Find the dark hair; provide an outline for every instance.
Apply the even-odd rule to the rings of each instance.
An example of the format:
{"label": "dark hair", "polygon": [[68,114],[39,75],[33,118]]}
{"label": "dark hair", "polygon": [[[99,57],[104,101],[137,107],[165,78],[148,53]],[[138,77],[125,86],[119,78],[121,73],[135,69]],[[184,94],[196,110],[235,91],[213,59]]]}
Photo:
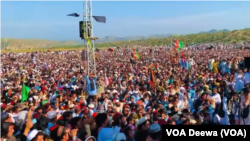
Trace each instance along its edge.
{"label": "dark hair", "polygon": [[175,112],[175,110],[176,106],[172,106],[170,109],[171,112]]}
{"label": "dark hair", "polygon": [[129,131],[131,131],[132,130],[130,126],[128,126],[124,129],[123,134],[124,132],[125,136],[129,136]]}
{"label": "dark hair", "polygon": [[145,141],[149,135],[149,131],[147,130],[139,130],[139,131],[135,133],[135,140],[138,141]]}
{"label": "dark hair", "polygon": [[102,126],[103,122],[104,124],[105,122],[108,117],[107,113],[101,113],[97,114],[97,116],[95,118],[96,124],[96,128],[93,132],[92,134],[96,139],[98,135],[98,129]]}
{"label": "dark hair", "polygon": [[71,119],[70,124],[73,129],[75,129],[77,125],[77,124],[79,121],[80,119],[81,121],[81,117],[75,117]]}
{"label": "dark hair", "polygon": [[[58,140],[62,140],[61,139],[66,133],[66,129],[68,129],[63,126],[58,126],[57,128],[51,131],[50,135],[51,139],[55,140],[54,141]],[[62,130],[60,135],[58,135],[58,131],[59,129]]]}
{"label": "dark hair", "polygon": [[188,113],[190,111],[188,109],[184,109],[183,108],[182,113]]}
{"label": "dark hair", "polygon": [[153,112],[153,121],[158,121],[158,117],[162,116],[161,115],[159,112],[155,112],[154,114]]}
{"label": "dark hair", "polygon": [[37,130],[40,130],[44,131],[48,126],[48,118],[43,116],[42,116],[37,120],[37,124],[36,122],[35,126]]}
{"label": "dark hair", "polygon": [[210,114],[208,113],[204,113],[204,118],[208,116],[210,116]]}
{"label": "dark hair", "polygon": [[131,116],[127,117],[127,122],[129,122],[133,120],[133,115],[129,115]]}
{"label": "dark hair", "polygon": [[115,126],[119,126],[120,119],[122,119],[123,115],[120,115],[118,119],[117,117],[117,119],[113,121],[112,126],[114,127]]}
{"label": "dark hair", "polygon": [[62,116],[63,116],[63,118],[65,121],[67,117],[68,118],[71,114],[72,116],[72,112],[70,111],[65,111]]}
{"label": "dark hair", "polygon": [[12,112],[16,112],[18,108],[18,106],[17,108],[16,106],[11,109]]}
{"label": "dark hair", "polygon": [[171,120],[168,120],[168,125],[169,125],[173,122],[177,122],[173,119],[169,119]]}
{"label": "dark hair", "polygon": [[246,95],[246,94],[250,93],[250,88],[249,87],[245,87],[243,90],[244,94]]}
{"label": "dark hair", "polygon": [[98,128],[102,126],[103,122],[104,124],[108,116],[107,113],[100,113],[98,114],[97,114],[96,118],[95,116],[96,125]]}

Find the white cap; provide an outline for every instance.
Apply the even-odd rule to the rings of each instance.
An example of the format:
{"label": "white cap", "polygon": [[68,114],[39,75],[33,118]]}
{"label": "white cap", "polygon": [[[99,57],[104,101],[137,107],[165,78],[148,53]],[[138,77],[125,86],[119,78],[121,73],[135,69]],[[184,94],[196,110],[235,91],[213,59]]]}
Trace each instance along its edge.
{"label": "white cap", "polygon": [[34,129],[28,134],[27,139],[30,141],[37,135],[38,131],[39,130]]}
{"label": "white cap", "polygon": [[143,117],[139,119],[137,123],[137,127],[138,126],[147,120],[147,118],[145,117]]}
{"label": "white cap", "polygon": [[84,140],[87,141],[90,139],[94,139],[92,140],[96,141],[95,137],[93,136],[90,136]]}
{"label": "white cap", "polygon": [[69,107],[69,108],[73,108],[75,105],[74,104],[70,104]]}
{"label": "white cap", "polygon": [[47,118],[52,119],[56,117],[57,113],[54,111],[49,111],[47,114]]}
{"label": "white cap", "polygon": [[91,103],[91,104],[88,105],[89,108],[94,108],[95,106],[95,105]]}

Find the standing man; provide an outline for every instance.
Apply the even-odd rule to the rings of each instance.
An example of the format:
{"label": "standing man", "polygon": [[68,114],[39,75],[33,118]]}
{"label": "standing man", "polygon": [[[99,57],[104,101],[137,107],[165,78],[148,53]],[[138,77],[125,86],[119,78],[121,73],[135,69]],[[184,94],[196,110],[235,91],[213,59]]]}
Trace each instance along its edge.
{"label": "standing man", "polygon": [[91,100],[95,99],[94,100],[95,104],[97,104],[97,96],[96,98],[97,92],[97,88],[96,84],[97,76],[94,76],[92,73],[91,75],[87,76],[89,75],[86,76],[87,89],[87,93],[90,101],[88,101],[88,103],[92,101]]}

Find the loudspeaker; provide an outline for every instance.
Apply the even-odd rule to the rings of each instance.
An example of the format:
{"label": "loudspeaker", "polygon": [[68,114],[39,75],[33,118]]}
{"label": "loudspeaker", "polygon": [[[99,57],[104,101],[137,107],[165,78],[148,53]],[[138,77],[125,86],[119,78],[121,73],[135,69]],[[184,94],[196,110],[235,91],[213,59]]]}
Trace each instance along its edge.
{"label": "loudspeaker", "polygon": [[81,21],[79,22],[79,26],[80,38],[83,39],[87,39],[87,38],[92,36],[92,28],[91,23],[92,22],[88,21],[87,24],[88,32],[89,33],[86,33],[87,31],[85,31],[86,29],[86,22],[85,21]]}
{"label": "loudspeaker", "polygon": [[250,57],[245,57],[244,60],[244,68],[246,68],[250,69]]}

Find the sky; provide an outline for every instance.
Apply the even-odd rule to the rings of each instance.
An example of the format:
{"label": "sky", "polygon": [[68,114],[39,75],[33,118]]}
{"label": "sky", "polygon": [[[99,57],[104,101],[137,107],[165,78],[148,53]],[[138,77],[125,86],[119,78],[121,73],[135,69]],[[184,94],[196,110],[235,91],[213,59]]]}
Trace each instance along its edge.
{"label": "sky", "polygon": [[[157,34],[186,34],[197,33],[201,31],[208,31],[212,29],[227,29],[231,30],[238,29],[250,28],[250,1],[240,2],[220,2],[212,1],[208,2],[196,1],[191,2],[171,1],[93,1],[92,4],[93,15],[100,16],[106,16],[107,21],[105,24],[94,22],[93,26],[94,32],[94,36],[98,37],[113,36],[119,37],[134,36],[147,36]],[[22,38],[37,39],[60,40],[79,40],[79,21],[83,19],[80,17],[70,17],[65,15],[72,13],[83,13],[83,1],[1,1],[1,34],[2,38]]]}

